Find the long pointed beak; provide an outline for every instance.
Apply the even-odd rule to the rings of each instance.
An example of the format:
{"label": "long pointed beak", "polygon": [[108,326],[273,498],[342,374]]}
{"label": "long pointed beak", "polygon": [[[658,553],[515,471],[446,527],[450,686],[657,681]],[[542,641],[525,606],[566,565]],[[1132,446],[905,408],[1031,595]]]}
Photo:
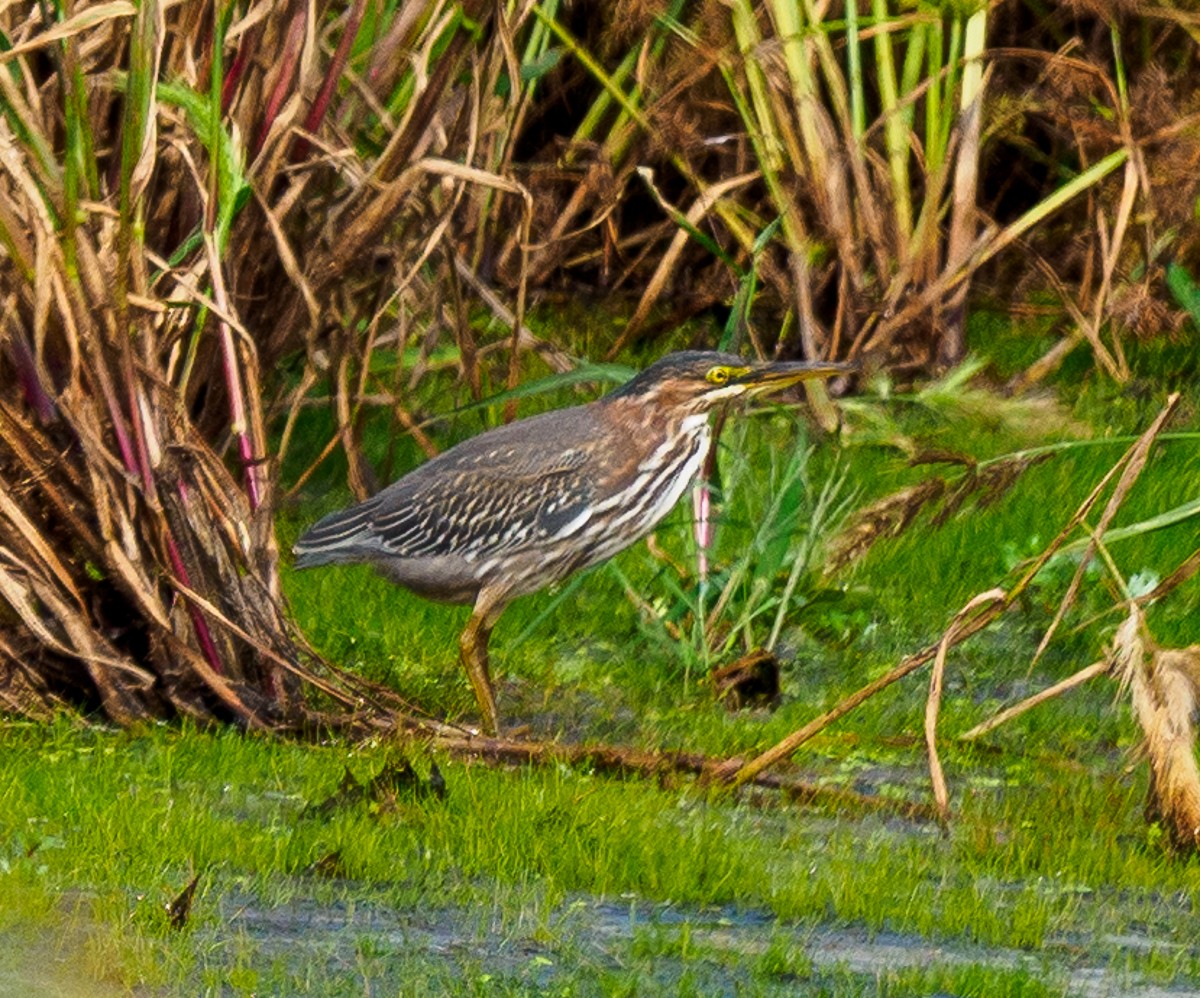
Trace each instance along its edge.
{"label": "long pointed beak", "polygon": [[756,367],[734,380],[746,386],[749,393],[758,394],[778,390],[803,381],[849,373],[858,369],[854,363],[830,362],[773,362]]}

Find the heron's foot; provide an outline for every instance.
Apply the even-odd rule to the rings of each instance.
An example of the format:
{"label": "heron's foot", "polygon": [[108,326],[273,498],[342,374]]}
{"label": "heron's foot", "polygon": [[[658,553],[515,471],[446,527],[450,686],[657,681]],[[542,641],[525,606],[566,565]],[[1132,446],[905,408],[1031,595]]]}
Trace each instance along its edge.
{"label": "heron's foot", "polygon": [[490,676],[487,646],[489,631],[477,617],[473,616],[460,640],[461,659],[476,697],[480,712],[482,733],[497,738],[500,729],[498,712]]}
{"label": "heron's foot", "polygon": [[479,707],[481,722],[480,726],[482,734],[491,737],[498,737],[500,733],[499,717],[491,684],[485,674],[481,684],[468,666],[468,671]]}

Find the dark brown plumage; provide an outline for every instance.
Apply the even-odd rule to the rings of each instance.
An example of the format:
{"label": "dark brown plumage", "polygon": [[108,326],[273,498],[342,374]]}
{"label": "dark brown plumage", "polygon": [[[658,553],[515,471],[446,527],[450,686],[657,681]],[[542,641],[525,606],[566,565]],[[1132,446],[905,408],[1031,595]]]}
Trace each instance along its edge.
{"label": "dark brown plumage", "polygon": [[648,533],[672,508],[694,478],[709,444],[709,411],[722,401],[848,370],[839,364],[757,364],[713,351],[670,354],[619,389],[596,402],[527,418],[486,432],[439,455],[364,502],[327,516],[311,528],[294,546],[297,568],[365,561],[396,582],[429,599],[474,604],[474,611],[460,642],[462,658],[478,699],[485,730],[495,734],[499,723],[488,672],[487,643],[493,625],[508,603],[609,557]]}

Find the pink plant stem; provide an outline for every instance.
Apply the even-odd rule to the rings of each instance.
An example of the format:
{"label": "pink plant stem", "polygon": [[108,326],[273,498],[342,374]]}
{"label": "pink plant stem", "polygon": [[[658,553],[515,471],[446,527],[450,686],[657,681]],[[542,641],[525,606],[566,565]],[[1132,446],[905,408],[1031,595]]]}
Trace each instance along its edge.
{"label": "pink plant stem", "polygon": [[[203,655],[217,675],[223,675],[225,671],[219,653],[205,619],[199,609],[189,601],[184,598]],[[166,533],[166,543],[173,570],[181,583],[189,589],[192,588],[190,579],[177,544],[168,526]],[[181,482],[181,495],[185,492]]]}
{"label": "pink plant stem", "polygon": [[[236,441],[245,479],[248,498],[252,511],[258,511],[262,502],[263,488],[259,478],[260,466],[255,454],[249,432],[245,395],[240,373],[238,353],[233,333],[228,322],[218,316],[223,369],[230,405],[231,431]],[[214,301],[222,314],[229,314],[229,304],[214,233],[210,230],[206,234],[205,245],[209,261]]]}
{"label": "pink plant stem", "polygon": [[113,391],[113,387],[106,376],[102,379],[102,390],[112,423],[122,459],[127,471],[135,475],[138,470],[132,442],[121,410]]}
{"label": "pink plant stem", "polygon": [[[150,453],[147,431],[142,419],[142,411],[137,399],[131,356],[126,353],[126,378],[128,389],[130,413],[136,446],[136,471],[140,473],[146,502],[157,504],[155,498],[156,490]],[[198,609],[185,600],[202,653],[216,674],[223,675],[225,671],[217,648],[205,620]],[[187,570],[169,522],[164,523],[164,539],[172,569],[183,584],[191,588],[191,584]],[[181,480],[179,484],[181,497],[186,504],[186,486]]]}
{"label": "pink plant stem", "polygon": [[[111,380],[106,367],[102,364],[98,366],[100,373],[99,379],[101,391],[107,408],[124,466],[131,475],[141,475],[144,486],[147,480],[145,474],[141,472],[137,455]],[[131,412],[134,416],[136,428],[136,406],[131,389],[130,396]],[[173,546],[173,538],[168,538],[168,548]],[[173,553],[178,557],[178,550]]]}
{"label": "pink plant stem", "polygon": [[267,103],[262,124],[254,144],[251,159],[256,158],[261,150],[272,126],[292,86],[299,62],[304,40],[308,5],[300,3],[290,22],[286,39],[280,59],[280,71]]}
{"label": "pink plant stem", "polygon": [[262,499],[257,470],[257,460],[253,452],[252,444],[248,433],[244,431],[238,437],[239,453],[245,472],[248,497],[252,511],[257,511],[261,504]]}
{"label": "pink plant stem", "polygon": [[44,424],[53,423],[57,414],[55,403],[42,385],[33,353],[24,335],[15,331],[9,338],[10,354],[14,365],[17,369],[18,377],[26,401],[37,415],[39,420]]}
{"label": "pink plant stem", "polygon": [[697,481],[692,493],[694,514],[694,532],[697,545],[697,562],[698,576],[702,583],[708,579],[708,552],[712,538],[710,511],[711,494],[707,481],[702,479]]}
{"label": "pink plant stem", "polygon": [[227,388],[230,398],[231,420],[231,430],[236,440],[245,478],[248,499],[252,511],[256,511],[262,503],[262,493],[258,476],[259,467],[248,431],[244,394],[239,373],[237,353],[233,335],[227,323],[220,319],[219,324],[223,367]]}
{"label": "pink plant stem", "polygon": [[154,502],[156,492],[145,427],[142,421],[141,412],[136,394],[136,387],[131,355],[127,351],[125,359],[125,373],[130,418],[133,431],[134,457],[135,461],[134,471],[141,476],[144,495],[148,501]]}
{"label": "pink plant stem", "polygon": [[[357,35],[365,12],[366,0],[356,0],[351,8],[342,34],[317,96],[304,122],[304,130],[310,134],[315,134],[326,114],[339,79],[347,61],[354,41]],[[309,149],[309,142],[302,137],[296,144],[291,156],[292,162],[302,161]]]}
{"label": "pink plant stem", "polygon": [[233,99],[237,92],[238,85],[258,47],[261,35],[262,27],[261,23],[251,28],[243,37],[222,86],[222,114],[228,113]]}

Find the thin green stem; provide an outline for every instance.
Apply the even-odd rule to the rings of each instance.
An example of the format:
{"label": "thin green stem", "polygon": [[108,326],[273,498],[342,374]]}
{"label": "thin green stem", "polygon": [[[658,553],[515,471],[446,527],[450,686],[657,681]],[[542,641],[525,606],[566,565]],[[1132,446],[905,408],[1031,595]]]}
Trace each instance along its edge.
{"label": "thin green stem", "polygon": [[860,144],[866,131],[865,105],[863,87],[862,59],[859,35],[859,17],[857,8],[858,0],[846,0],[847,71],[849,80],[852,134]]}

